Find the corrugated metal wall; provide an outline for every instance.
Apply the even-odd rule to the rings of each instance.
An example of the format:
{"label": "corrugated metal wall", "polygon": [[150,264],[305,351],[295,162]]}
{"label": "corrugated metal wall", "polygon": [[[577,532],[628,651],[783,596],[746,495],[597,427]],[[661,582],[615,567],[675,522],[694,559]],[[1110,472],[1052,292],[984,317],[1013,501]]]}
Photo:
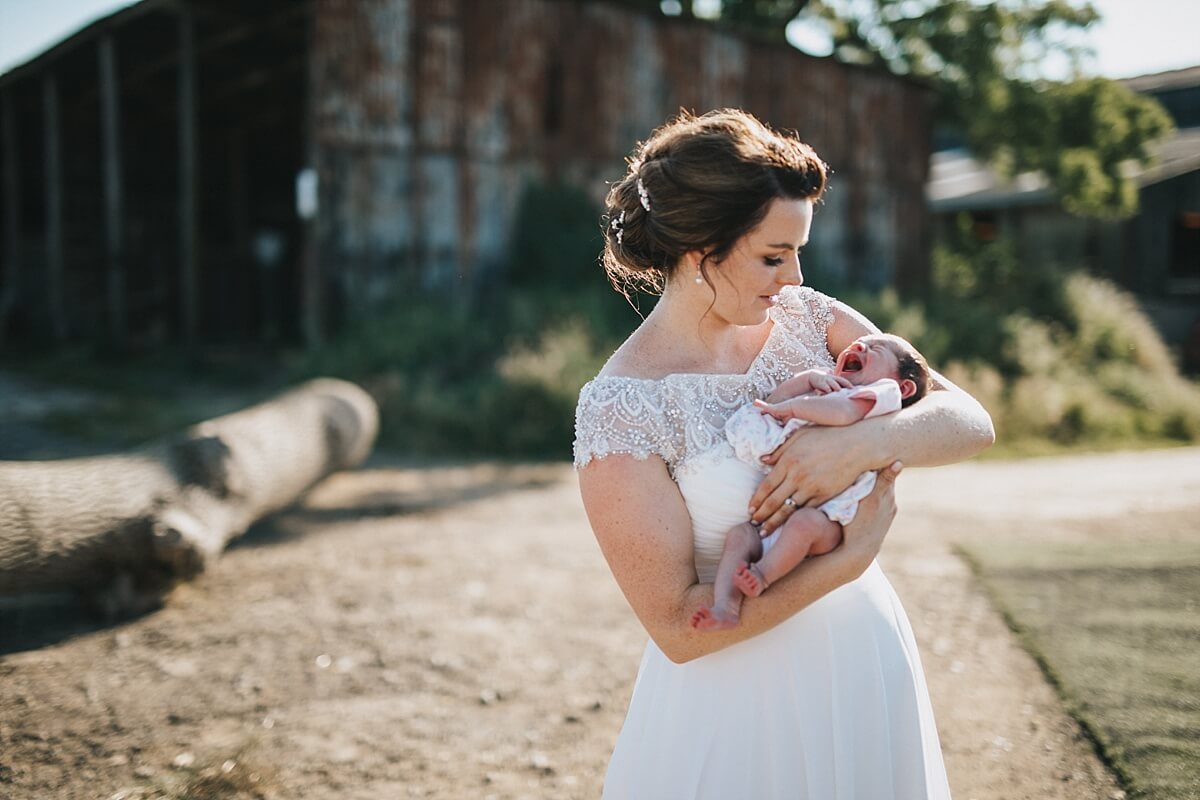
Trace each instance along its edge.
{"label": "corrugated metal wall", "polygon": [[[166,342],[317,341],[338,316],[407,287],[473,292],[489,286],[508,261],[522,191],[532,182],[560,180],[581,188],[599,204],[634,143],[679,110],[742,106],[778,127],[798,129],[834,168],[834,179],[805,257],[811,272],[874,287],[924,274],[928,223],[923,194],[929,154],[929,94],[915,83],[718,31],[708,23],[655,18],[602,2],[555,0],[265,0],[203,0],[187,6],[144,0],[78,33],[61,47],[0,79],[0,328],[26,341],[109,340],[122,346],[153,347]],[[296,218],[296,175],[312,165],[317,169],[320,203],[314,219]],[[96,55],[107,47],[115,54],[110,115],[103,116]],[[192,9],[195,58],[183,56],[180,8]],[[185,60],[196,85],[187,125],[180,113]],[[201,168],[189,189],[182,156],[185,137]],[[184,197],[195,205],[193,243],[182,223]],[[101,160],[102,116],[118,134]],[[258,252],[268,238],[276,244],[272,259]]]}
{"label": "corrugated metal wall", "polygon": [[681,107],[699,111],[725,106],[744,107],[777,127],[797,129],[834,168],[833,181],[807,253],[821,271],[867,287],[912,280],[926,270],[928,225],[923,192],[929,160],[929,93],[912,82],[719,31],[709,24],[652,18],[603,3],[582,4],[544,0],[316,0],[313,60],[316,152],[322,203],[318,236],[323,270],[337,281],[351,307],[405,285],[470,288],[504,263],[521,190],[528,181],[560,178],[583,188],[599,202],[632,146]]}

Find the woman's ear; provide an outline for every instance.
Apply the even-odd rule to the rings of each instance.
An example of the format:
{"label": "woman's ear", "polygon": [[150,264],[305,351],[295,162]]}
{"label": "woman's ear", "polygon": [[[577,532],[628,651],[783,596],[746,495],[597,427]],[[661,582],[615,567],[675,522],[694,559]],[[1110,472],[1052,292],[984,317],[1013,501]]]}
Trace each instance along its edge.
{"label": "woman's ear", "polygon": [[683,262],[690,272],[695,272],[703,262],[705,257],[705,252],[701,250],[692,250],[686,252],[683,257]]}
{"label": "woman's ear", "polygon": [[906,399],[914,395],[917,388],[915,382],[911,379],[904,379],[899,382],[899,384],[901,399]]}

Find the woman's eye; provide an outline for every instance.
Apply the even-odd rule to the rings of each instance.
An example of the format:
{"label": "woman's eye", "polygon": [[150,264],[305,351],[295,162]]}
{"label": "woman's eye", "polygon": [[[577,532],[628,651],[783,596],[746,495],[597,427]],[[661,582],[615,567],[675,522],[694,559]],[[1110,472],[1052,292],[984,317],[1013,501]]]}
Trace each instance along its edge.
{"label": "woman's eye", "polygon": [[763,260],[768,266],[775,267],[782,265],[784,259],[776,257],[768,257]]}

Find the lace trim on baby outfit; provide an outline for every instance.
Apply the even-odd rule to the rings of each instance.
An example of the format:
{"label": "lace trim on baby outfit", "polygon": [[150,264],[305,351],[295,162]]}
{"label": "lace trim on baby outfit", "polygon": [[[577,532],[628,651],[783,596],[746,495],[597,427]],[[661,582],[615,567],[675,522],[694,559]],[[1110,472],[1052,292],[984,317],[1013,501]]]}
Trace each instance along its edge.
{"label": "lace trim on baby outfit", "polygon": [[596,378],[582,388],[576,411],[575,467],[582,468],[595,458],[624,453],[642,461],[653,454],[662,458],[673,476],[702,456],[716,455],[716,448],[729,446],[724,435],[724,424],[734,411],[754,399],[766,397],[777,385],[802,369],[833,367],[827,344],[827,330],[833,319],[832,299],[809,288],[789,287],[780,293],[780,303],[771,311],[774,325],[762,350],[745,374],[672,374],[654,380],[609,375]]}

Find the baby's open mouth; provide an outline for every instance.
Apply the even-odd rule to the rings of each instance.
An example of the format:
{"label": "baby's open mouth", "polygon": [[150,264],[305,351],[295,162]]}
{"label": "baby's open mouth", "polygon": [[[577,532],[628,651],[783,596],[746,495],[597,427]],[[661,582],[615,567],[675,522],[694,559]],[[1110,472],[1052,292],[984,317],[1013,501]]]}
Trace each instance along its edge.
{"label": "baby's open mouth", "polygon": [[862,359],[856,354],[852,353],[846,355],[842,368],[842,372],[854,372],[861,371],[862,367]]}

